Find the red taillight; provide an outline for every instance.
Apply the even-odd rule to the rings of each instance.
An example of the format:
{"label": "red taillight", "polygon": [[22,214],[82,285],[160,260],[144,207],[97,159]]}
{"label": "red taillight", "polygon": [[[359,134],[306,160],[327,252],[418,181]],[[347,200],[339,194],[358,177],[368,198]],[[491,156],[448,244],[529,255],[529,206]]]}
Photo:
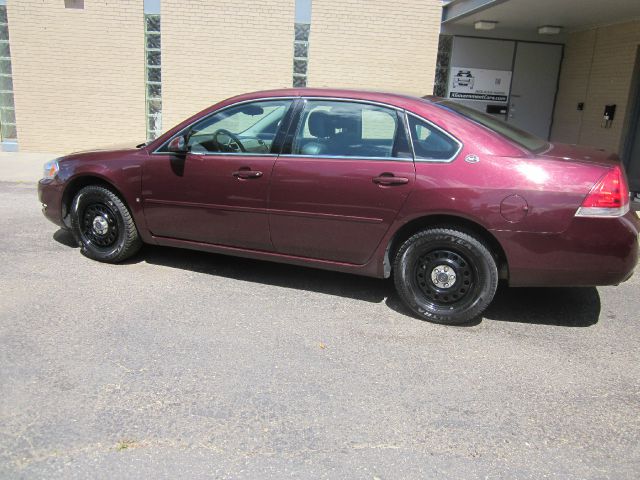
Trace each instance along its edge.
{"label": "red taillight", "polygon": [[594,186],[589,193],[576,213],[576,216],[621,216],[627,213],[629,209],[629,192],[625,177],[620,167],[616,166],[606,173]]}

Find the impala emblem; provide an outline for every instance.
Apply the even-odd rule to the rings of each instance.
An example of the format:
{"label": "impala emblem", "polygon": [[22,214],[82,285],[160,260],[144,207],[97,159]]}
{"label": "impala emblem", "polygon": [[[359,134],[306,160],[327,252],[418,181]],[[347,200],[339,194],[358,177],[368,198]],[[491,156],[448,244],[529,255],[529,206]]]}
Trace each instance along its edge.
{"label": "impala emblem", "polygon": [[468,163],[473,164],[477,163],[481,160],[480,159],[477,155],[473,154],[470,154],[465,157],[465,161]]}

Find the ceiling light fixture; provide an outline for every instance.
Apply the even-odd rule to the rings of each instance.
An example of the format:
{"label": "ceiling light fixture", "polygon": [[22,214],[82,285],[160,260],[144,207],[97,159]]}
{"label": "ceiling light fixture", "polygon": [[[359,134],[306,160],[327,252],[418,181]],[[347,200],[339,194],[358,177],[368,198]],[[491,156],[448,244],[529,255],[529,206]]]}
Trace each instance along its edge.
{"label": "ceiling light fixture", "polygon": [[538,26],[538,34],[543,35],[556,35],[560,33],[562,29],[562,27],[560,26],[546,25],[542,26]]}
{"label": "ceiling light fixture", "polygon": [[495,21],[489,21],[483,20],[481,21],[476,21],[474,24],[474,28],[477,30],[491,30],[495,29],[496,25],[499,22]]}

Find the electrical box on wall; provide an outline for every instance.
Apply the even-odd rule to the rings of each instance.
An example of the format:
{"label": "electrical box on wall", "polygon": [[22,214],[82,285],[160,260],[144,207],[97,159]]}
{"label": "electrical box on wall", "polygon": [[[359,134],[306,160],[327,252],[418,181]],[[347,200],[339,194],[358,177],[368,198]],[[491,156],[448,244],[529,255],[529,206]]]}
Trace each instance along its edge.
{"label": "electrical box on wall", "polygon": [[505,115],[509,112],[506,105],[491,105],[491,104],[486,106],[486,113],[493,114],[500,114]]}
{"label": "electrical box on wall", "polygon": [[605,128],[610,128],[615,115],[616,105],[617,104],[611,104],[609,105],[605,105],[604,113],[603,116],[602,127]]}

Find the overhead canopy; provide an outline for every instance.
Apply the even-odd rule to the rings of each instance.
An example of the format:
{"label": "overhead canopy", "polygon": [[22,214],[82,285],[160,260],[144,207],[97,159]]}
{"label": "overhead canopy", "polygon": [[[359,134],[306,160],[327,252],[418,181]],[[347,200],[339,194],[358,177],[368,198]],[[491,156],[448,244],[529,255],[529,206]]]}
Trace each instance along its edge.
{"label": "overhead canopy", "polygon": [[475,0],[453,0],[443,6],[443,29],[458,30],[454,33],[474,32],[474,24],[478,21],[489,21],[498,22],[495,29],[490,33],[500,34],[500,32],[520,32],[524,35],[538,35],[537,31],[538,27],[548,25],[563,27],[563,33],[595,26],[640,18],[640,0]]}

